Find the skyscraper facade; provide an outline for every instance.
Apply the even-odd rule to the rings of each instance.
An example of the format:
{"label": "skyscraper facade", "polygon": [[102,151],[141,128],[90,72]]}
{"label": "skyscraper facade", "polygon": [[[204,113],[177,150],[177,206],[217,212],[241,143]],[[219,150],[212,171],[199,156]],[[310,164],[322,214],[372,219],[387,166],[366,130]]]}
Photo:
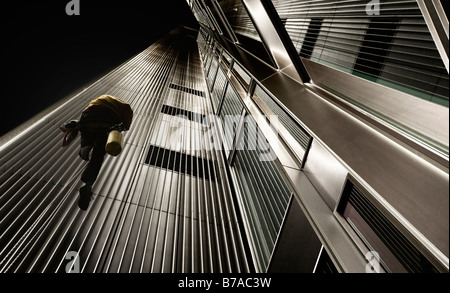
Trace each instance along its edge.
{"label": "skyscraper facade", "polygon": [[[0,272],[183,272],[267,272],[338,273],[393,272],[448,272],[449,203],[448,150],[448,17],[444,1],[349,1],[187,0],[188,4],[199,24],[199,30],[180,27],[86,88],[60,102],[13,136],[0,142]],[[90,100],[102,94],[110,94],[128,102],[136,113],[130,130],[124,133],[123,152],[117,157],[107,156],[93,191],[94,197],[87,211],[79,211],[76,204],[84,162],[78,156],[79,143],[77,139],[66,148],[61,148],[59,125],[78,117]]]}

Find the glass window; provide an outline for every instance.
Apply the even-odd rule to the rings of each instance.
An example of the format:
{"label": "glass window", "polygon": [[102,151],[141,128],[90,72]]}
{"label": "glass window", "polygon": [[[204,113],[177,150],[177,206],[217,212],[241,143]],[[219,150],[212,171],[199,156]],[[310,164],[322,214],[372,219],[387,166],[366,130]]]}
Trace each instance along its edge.
{"label": "glass window", "polygon": [[233,144],[235,137],[236,132],[242,115],[243,106],[241,102],[241,99],[233,85],[229,83],[223,102],[220,112],[220,117],[222,122],[223,128],[223,140],[225,150],[228,156],[230,152],[234,148]]}
{"label": "glass window", "polygon": [[222,56],[222,60],[225,64],[227,68],[229,68],[231,64],[232,60],[232,58],[224,49]]}
{"label": "glass window", "polygon": [[254,98],[258,98],[263,101],[266,106],[273,112],[273,114],[278,116],[278,120],[294,138],[297,141],[304,151],[306,150],[310,139],[310,135],[300,127],[296,121],[292,119],[290,115],[288,115],[282,107],[277,104],[268,93],[267,93],[258,85],[255,89]]}
{"label": "glass window", "polygon": [[253,243],[254,253],[257,259],[257,264],[261,271],[266,271],[277,238],[280,231],[283,219],[289,203],[291,192],[286,182],[275,161],[263,159],[269,150],[267,141],[261,132],[257,127],[254,119],[248,115],[245,119],[240,135],[239,143],[236,150],[236,155],[232,167],[237,179],[245,213],[248,220],[249,233]]}
{"label": "glass window", "polygon": [[244,88],[248,91],[251,80],[251,78],[249,74],[245,71],[242,68],[239,64],[235,62],[233,66],[233,70],[232,71],[234,75]]}
{"label": "glass window", "polygon": [[[272,0],[274,6],[301,59],[311,74],[313,82],[359,109],[372,115],[408,139],[414,140],[420,145],[424,145],[439,156],[448,159],[448,130],[443,119],[448,119],[449,95],[449,74],[423,16],[417,1],[383,1],[380,6],[368,6],[368,1],[320,1]],[[373,83],[369,93],[370,99],[366,99],[363,91],[368,82]],[[416,120],[416,116],[421,114],[419,109],[423,109],[424,116]],[[333,72],[330,68],[347,73]],[[386,95],[375,93],[382,90]]]}
{"label": "glass window", "polygon": [[205,4],[206,9],[211,16],[212,21],[214,21],[214,23],[217,27],[221,35],[231,41],[233,40],[233,37],[229,35],[229,33],[225,25],[226,24],[221,21],[222,17],[220,15],[220,11],[216,10],[217,6],[215,2],[213,1],[204,1],[204,6]]}
{"label": "glass window", "polygon": [[213,55],[211,58],[211,63],[207,74],[208,78],[207,80],[210,86],[212,86],[214,82],[216,75],[218,67],[218,59]]}
{"label": "glass window", "polygon": [[273,4],[284,24],[286,29],[300,56],[311,60],[406,93],[448,107],[449,105],[449,75],[441,58],[416,1],[384,1],[380,7],[380,11],[367,11],[368,1],[347,1],[323,3],[315,3],[318,1],[272,0]]}
{"label": "glass window", "polygon": [[210,68],[213,57],[212,52],[211,45],[209,44],[208,43],[205,47],[205,62],[205,75],[208,75]]}
{"label": "glass window", "polygon": [[230,26],[238,40],[239,44],[256,55],[260,58],[268,63],[273,65],[273,63],[267,52],[265,47],[243,3],[239,0],[218,0],[219,5],[223,12]]}
{"label": "glass window", "polygon": [[380,267],[388,272],[399,273],[423,273],[438,272],[438,270],[424,255],[392,222],[375,204],[371,202],[363,190],[348,179],[344,188],[341,200],[336,211],[342,215],[345,220],[367,247],[367,253],[376,253]]}
{"label": "glass window", "polygon": [[214,110],[217,111],[223,96],[227,83],[227,78],[226,73],[222,66],[220,64],[217,74],[212,91],[212,99]]}

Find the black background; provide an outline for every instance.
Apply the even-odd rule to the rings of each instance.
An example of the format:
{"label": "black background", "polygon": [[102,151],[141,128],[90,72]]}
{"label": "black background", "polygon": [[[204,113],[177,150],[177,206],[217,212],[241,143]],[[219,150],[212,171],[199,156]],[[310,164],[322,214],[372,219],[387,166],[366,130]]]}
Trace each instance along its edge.
{"label": "black background", "polygon": [[184,25],[198,29],[198,24],[185,0],[141,1],[132,0],[122,1],[90,0],[80,0],[80,15],[67,15],[65,9],[70,0],[37,1],[21,0],[1,4],[1,67],[2,71],[0,137],[6,133],[66,96],[106,73],[143,50],[178,25]]}

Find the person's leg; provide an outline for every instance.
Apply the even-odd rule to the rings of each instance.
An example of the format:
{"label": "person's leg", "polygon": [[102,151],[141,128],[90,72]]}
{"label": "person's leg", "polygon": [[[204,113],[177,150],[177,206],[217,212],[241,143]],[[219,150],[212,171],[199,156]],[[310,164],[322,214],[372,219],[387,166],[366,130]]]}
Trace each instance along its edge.
{"label": "person's leg", "polygon": [[104,137],[101,134],[95,141],[93,148],[92,155],[81,177],[81,180],[86,184],[80,188],[80,197],[78,202],[78,206],[83,210],[87,209],[91,200],[92,191],[91,190],[92,186],[97,178],[103,163],[105,154],[106,154],[105,145],[108,137]]}
{"label": "person's leg", "polygon": [[104,160],[104,157],[106,153],[105,148],[106,141],[103,137],[99,137],[94,143],[91,157],[88,164],[81,177],[81,180],[87,184],[93,184],[96,180]]}
{"label": "person's leg", "polygon": [[95,145],[95,141],[96,135],[92,132],[87,129],[84,124],[85,124],[85,119],[82,118],[80,121],[81,127],[81,131],[80,148],[79,155],[83,160],[88,161],[89,161],[89,156],[90,152],[94,146]]}

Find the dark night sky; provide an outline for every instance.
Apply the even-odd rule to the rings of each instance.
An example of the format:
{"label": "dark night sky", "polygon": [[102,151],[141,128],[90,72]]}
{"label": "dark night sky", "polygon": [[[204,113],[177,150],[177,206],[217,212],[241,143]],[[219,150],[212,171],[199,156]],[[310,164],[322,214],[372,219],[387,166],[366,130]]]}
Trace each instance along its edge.
{"label": "dark night sky", "polygon": [[2,5],[1,32],[2,74],[2,113],[0,123],[0,136],[19,125],[72,92],[92,81],[146,48],[179,24],[197,28],[198,26],[185,0],[141,1],[132,0],[122,1],[92,0],[80,0],[80,15],[68,16],[65,11],[66,4],[71,0],[36,1],[22,0]]}

